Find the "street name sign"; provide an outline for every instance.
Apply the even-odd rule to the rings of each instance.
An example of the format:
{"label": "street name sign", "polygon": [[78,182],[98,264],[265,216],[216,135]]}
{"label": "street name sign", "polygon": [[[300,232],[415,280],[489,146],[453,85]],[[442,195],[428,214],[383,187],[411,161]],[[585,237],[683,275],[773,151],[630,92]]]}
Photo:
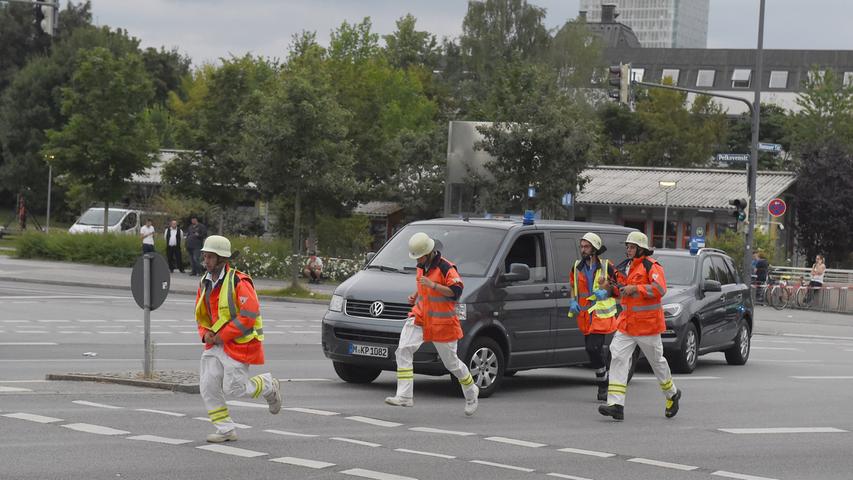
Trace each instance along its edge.
{"label": "street name sign", "polygon": [[749,162],[750,154],[738,154],[726,153],[717,154],[717,161],[722,162]]}
{"label": "street name sign", "polygon": [[769,143],[759,143],[758,146],[759,151],[766,152],[779,153],[783,150],[781,144]]}

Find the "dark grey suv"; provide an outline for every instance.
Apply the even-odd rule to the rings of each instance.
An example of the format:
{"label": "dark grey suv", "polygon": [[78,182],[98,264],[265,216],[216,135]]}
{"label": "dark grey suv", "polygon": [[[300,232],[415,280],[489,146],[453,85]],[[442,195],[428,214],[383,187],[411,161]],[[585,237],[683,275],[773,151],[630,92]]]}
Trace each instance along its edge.
{"label": "dark grey suv", "polygon": [[748,361],[753,327],[753,307],[748,286],[742,282],[731,258],[720,249],[704,248],[693,254],[686,250],[656,250],[654,256],[664,268],[668,290],[662,301],[666,320],[666,330],[662,336],[665,354],[673,371],[677,373],[690,373],[695,369],[698,356],[708,353],[722,351],[728,363],[734,365],[743,365]]}

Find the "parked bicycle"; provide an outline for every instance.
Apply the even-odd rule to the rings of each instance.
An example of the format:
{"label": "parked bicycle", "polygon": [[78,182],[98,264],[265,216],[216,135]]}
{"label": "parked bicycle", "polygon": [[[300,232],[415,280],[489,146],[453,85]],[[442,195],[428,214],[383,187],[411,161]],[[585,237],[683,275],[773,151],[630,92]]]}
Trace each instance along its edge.
{"label": "parked bicycle", "polygon": [[796,294],[796,303],[799,308],[810,308],[814,305],[817,298],[819,298],[822,287],[813,286],[808,284],[802,276],[800,281],[801,285]]}
{"label": "parked bicycle", "polygon": [[796,287],[790,283],[791,277],[787,275],[782,275],[777,283],[767,286],[765,293],[765,297],[769,305],[778,310],[782,310],[787,307],[790,302],[796,302],[796,297],[797,291],[801,289],[802,285]]}

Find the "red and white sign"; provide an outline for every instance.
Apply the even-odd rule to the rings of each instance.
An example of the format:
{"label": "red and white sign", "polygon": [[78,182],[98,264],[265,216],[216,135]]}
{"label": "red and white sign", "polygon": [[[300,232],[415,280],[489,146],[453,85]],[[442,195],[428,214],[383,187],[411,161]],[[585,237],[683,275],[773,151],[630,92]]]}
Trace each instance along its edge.
{"label": "red and white sign", "polygon": [[768,204],[768,211],[772,216],[777,217],[781,216],[785,213],[787,208],[786,204],[783,199],[777,198],[773,198]]}

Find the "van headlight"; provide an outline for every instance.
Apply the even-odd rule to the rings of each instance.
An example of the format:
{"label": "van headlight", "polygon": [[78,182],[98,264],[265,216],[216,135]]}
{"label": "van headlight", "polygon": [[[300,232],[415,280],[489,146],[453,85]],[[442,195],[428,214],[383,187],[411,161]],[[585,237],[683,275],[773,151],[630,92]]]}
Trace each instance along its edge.
{"label": "van headlight", "polygon": [[459,321],[465,321],[467,316],[467,305],[464,303],[457,303],[455,310],[456,315]]}
{"label": "van headlight", "polygon": [[334,294],[332,295],[329,307],[329,310],[335,312],[341,312],[343,307],[344,299],[341,295]]}
{"label": "van headlight", "polygon": [[664,313],[665,317],[676,317],[680,315],[682,311],[682,305],[678,303],[672,303],[670,304],[666,304],[662,306]]}

